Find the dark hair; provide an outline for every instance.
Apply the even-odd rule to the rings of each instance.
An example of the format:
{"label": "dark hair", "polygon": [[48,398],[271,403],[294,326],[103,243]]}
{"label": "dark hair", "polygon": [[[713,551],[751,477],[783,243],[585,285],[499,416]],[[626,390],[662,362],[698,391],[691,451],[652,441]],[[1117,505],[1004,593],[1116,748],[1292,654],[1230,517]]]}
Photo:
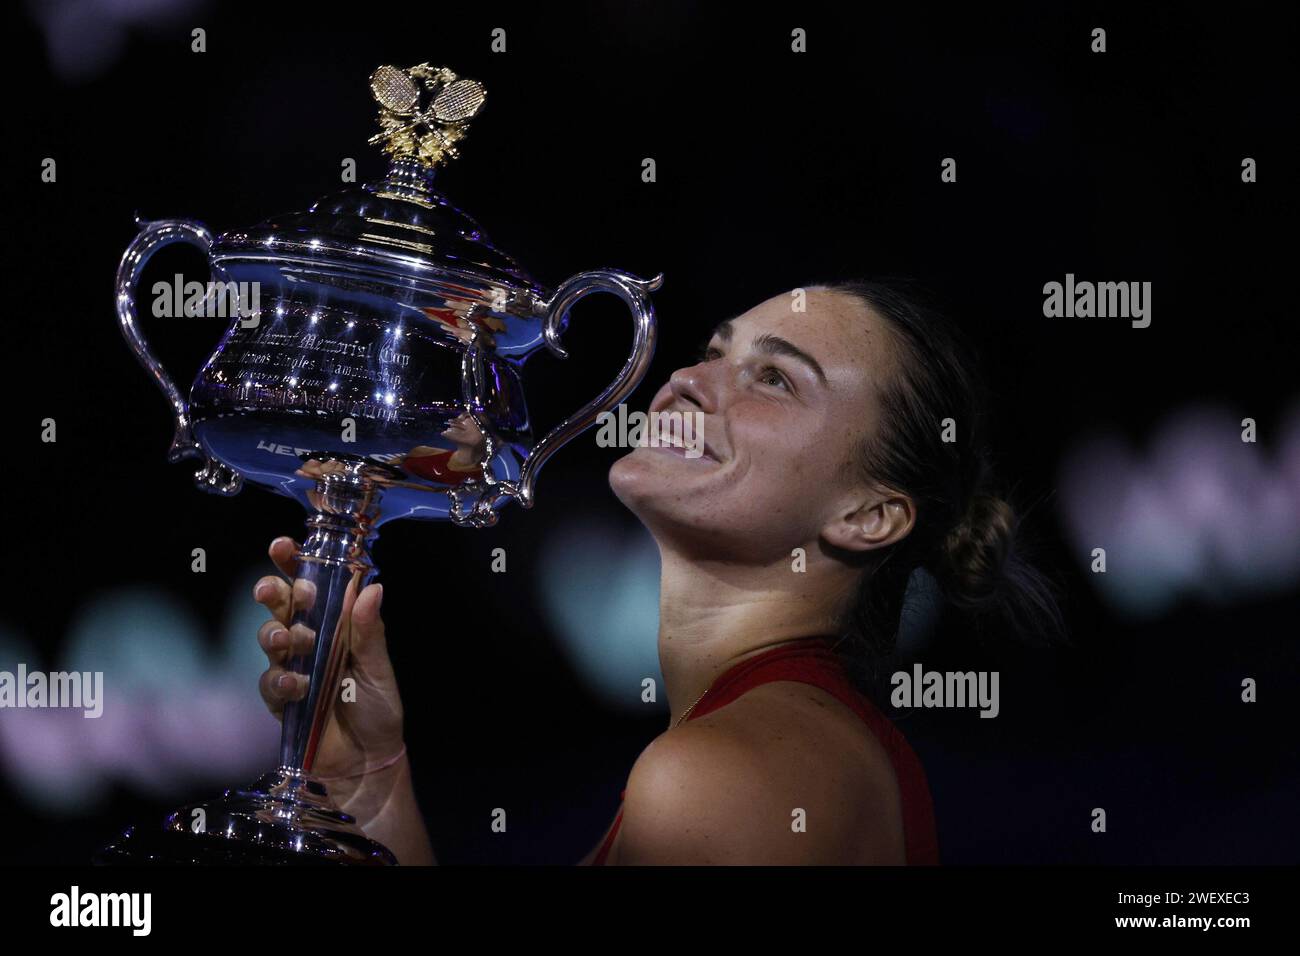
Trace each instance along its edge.
{"label": "dark hair", "polygon": [[849,609],[837,647],[860,683],[877,689],[882,664],[894,655],[904,599],[914,569],[929,571],[949,605],[963,614],[979,636],[995,620],[1024,642],[1052,644],[1066,637],[1054,580],[1030,562],[1021,531],[1021,519],[995,478],[990,450],[985,442],[987,391],[969,338],[934,305],[934,296],[909,279],[883,278],[827,283],[811,287],[853,297],[882,318],[891,335],[898,368],[880,387],[881,420],[878,434],[869,437],[844,465],[869,482],[911,497],[917,508],[913,531],[893,545],[870,553],[862,560],[866,568]]}

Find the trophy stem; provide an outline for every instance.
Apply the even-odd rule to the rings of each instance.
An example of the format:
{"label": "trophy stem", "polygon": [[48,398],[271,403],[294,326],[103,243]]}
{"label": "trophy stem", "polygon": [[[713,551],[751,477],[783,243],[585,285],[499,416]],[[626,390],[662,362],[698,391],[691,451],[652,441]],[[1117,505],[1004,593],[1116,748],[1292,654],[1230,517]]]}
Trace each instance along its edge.
{"label": "trophy stem", "polygon": [[347,660],[352,640],[351,614],[357,596],[377,573],[368,550],[378,534],[374,527],[382,488],[371,479],[366,462],[335,456],[314,455],[315,462],[326,458],[325,473],[317,479],[317,491],[309,496],[319,510],[307,522],[309,533],[297,557],[298,573],[293,585],[293,603],[290,631],[296,637],[303,632],[315,636],[311,653],[293,656],[286,665],[289,671],[308,676],[307,696],[284,707],[279,762],[280,771],[298,777],[311,774],[324,730],[340,692],[341,672]]}
{"label": "trophy stem", "polygon": [[364,834],[354,818],[334,805],[323,782],[311,773],[322,737],[340,688],[341,673],[352,645],[351,612],[358,594],[377,572],[370,558],[383,482],[401,473],[354,455],[315,452],[304,456],[305,464],[299,475],[315,478],[316,488],[307,495],[316,512],[307,522],[309,534],[299,553],[290,624],[291,632],[315,635],[311,652],[291,658],[286,668],[309,677],[308,695],[284,708],[279,767],[247,787],[227,790],[222,798],[182,807],[168,816],[160,830],[131,828],[95,854],[94,861],[103,864],[186,864],[225,863],[394,865],[397,861],[391,852]]}

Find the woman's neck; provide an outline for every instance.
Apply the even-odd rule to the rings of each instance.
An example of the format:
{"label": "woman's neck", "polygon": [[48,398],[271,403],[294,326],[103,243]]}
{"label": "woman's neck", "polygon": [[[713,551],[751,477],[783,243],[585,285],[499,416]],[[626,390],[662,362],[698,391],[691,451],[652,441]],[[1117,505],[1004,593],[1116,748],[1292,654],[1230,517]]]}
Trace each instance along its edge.
{"label": "woman's neck", "polygon": [[670,728],[718,677],[736,664],[779,644],[836,631],[839,604],[852,579],[827,565],[810,562],[806,572],[792,572],[788,559],[773,567],[688,559],[661,545],[661,581],[658,649],[670,711]]}

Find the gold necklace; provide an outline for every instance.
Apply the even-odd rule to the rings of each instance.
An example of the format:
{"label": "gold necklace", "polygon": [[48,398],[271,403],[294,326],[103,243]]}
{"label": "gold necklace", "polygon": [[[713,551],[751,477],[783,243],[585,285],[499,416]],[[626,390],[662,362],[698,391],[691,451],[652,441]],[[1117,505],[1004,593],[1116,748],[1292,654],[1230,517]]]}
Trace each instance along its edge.
{"label": "gold necklace", "polygon": [[[673,725],[673,730],[688,718],[694,709],[713,687],[711,684],[683,713]],[[788,644],[798,643],[807,640],[819,640],[820,636],[811,636],[813,637],[791,639],[778,644],[769,646],[766,650],[770,650],[776,647]]]}
{"label": "gold necklace", "polygon": [[708,692],[708,688],[706,691],[689,706],[678,719],[673,726],[675,728],[681,724],[690,714]]}

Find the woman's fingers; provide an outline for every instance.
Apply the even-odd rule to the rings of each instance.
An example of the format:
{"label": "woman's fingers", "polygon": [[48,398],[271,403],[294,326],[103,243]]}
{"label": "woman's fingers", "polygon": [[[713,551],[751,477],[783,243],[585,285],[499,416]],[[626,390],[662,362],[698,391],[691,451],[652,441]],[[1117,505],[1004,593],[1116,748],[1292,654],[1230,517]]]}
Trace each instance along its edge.
{"label": "woman's fingers", "polygon": [[376,678],[391,676],[391,664],[388,656],[384,623],[380,614],[383,596],[383,584],[373,583],[362,590],[353,607],[352,614],[353,631],[351,649],[353,665],[366,671]]}
{"label": "woman's fingers", "polygon": [[262,624],[257,633],[258,642],[272,665],[285,665],[291,657],[310,654],[314,645],[315,633],[303,624],[298,624],[287,628],[280,619],[272,619]]}
{"label": "woman's fingers", "polygon": [[259,692],[270,711],[280,718],[286,702],[301,699],[306,693],[309,681],[306,676],[285,669],[291,658],[311,653],[316,634],[302,623],[289,626],[294,610],[307,611],[314,605],[316,594],[314,582],[295,580],[298,569],[296,541],[286,536],[275,539],[271,544],[268,553],[277,567],[289,580],[274,576],[263,577],[254,586],[254,598],[271,612],[273,617],[259,628],[257,638],[271,665],[259,678]]}
{"label": "woman's fingers", "polygon": [[257,638],[259,645],[267,656],[272,665],[282,665],[287,661],[290,641],[288,630],[280,620],[273,618],[262,625],[257,632]]}
{"label": "woman's fingers", "polygon": [[304,579],[298,579],[291,584],[278,576],[267,576],[260,579],[254,586],[254,599],[268,609],[274,617],[287,625],[295,611],[308,612],[314,606],[317,592],[315,582]]}
{"label": "woman's fingers", "polygon": [[277,716],[281,713],[286,702],[297,700],[305,695],[308,681],[305,675],[295,674],[281,667],[274,665],[264,672],[259,680],[259,691],[267,707]]}
{"label": "woman's fingers", "polygon": [[265,606],[275,618],[287,625],[292,611],[291,584],[278,576],[265,576],[255,583],[253,594],[254,599]]}
{"label": "woman's fingers", "polygon": [[300,547],[293,539],[287,536],[282,536],[273,540],[269,548],[269,555],[281,572],[291,579],[296,578],[298,571],[298,563],[295,557]]}

